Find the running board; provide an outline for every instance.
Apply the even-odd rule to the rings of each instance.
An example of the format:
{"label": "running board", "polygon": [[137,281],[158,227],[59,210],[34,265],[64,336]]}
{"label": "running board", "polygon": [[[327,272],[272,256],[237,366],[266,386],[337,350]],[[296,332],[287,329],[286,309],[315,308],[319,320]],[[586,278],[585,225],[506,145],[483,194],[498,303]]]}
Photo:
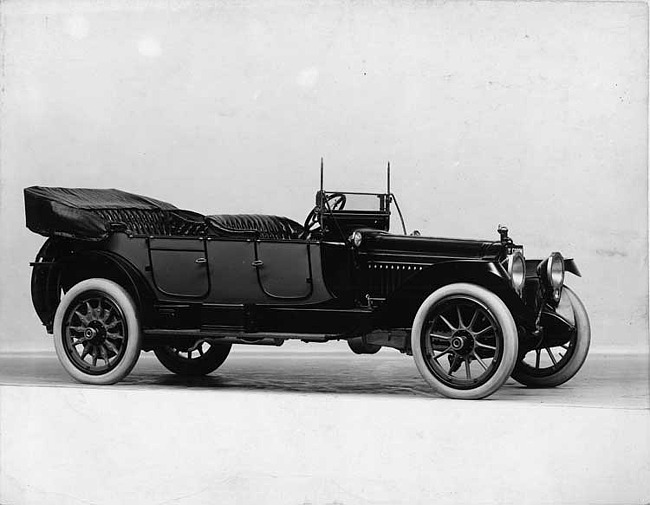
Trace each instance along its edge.
{"label": "running board", "polygon": [[213,340],[225,343],[234,343],[264,345],[281,345],[287,340],[301,340],[305,342],[326,342],[344,337],[340,335],[314,334],[306,333],[246,332],[242,331],[222,329],[200,330],[147,329],[143,331],[145,337],[151,337],[157,340],[199,339]]}

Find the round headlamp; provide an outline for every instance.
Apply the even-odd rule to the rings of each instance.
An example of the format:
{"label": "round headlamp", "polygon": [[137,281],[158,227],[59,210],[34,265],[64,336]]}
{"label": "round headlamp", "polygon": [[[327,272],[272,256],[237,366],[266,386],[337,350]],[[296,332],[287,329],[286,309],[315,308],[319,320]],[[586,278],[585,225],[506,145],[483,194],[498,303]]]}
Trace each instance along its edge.
{"label": "round headlamp", "polygon": [[512,286],[519,294],[523,288],[525,282],[526,270],[525,261],[521,252],[517,251],[508,256],[507,270],[511,280]]}
{"label": "round headlamp", "polygon": [[549,285],[554,290],[558,290],[562,288],[564,281],[565,271],[564,260],[562,256],[559,252],[555,252],[550,255],[546,268],[546,273]]}
{"label": "round headlamp", "polygon": [[362,236],[361,232],[357,231],[354,231],[350,237],[350,241],[354,244],[355,247],[359,247],[361,245],[362,241]]}
{"label": "round headlamp", "polygon": [[553,301],[557,303],[560,302],[565,273],[564,257],[558,252],[553,252],[549,257],[539,264],[537,271],[540,278],[551,296]]}

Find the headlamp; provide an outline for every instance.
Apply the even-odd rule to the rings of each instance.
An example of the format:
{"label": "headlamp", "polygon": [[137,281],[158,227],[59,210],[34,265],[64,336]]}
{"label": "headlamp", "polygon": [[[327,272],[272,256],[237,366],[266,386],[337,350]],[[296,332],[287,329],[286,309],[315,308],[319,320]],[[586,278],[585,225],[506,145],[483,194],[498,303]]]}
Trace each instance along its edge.
{"label": "headlamp", "polygon": [[558,252],[553,252],[550,256],[538,265],[537,270],[538,275],[547,288],[550,292],[554,302],[559,302],[561,298],[561,293],[564,281],[565,273],[564,257]]}
{"label": "headlamp", "polygon": [[565,273],[564,260],[560,253],[552,253],[550,260],[547,266],[547,275],[549,280],[549,284],[555,289],[559,289],[563,286]]}
{"label": "headlamp", "polygon": [[525,283],[526,271],[525,261],[521,252],[517,251],[507,257],[507,271],[510,277],[512,286],[518,294],[521,292]]}

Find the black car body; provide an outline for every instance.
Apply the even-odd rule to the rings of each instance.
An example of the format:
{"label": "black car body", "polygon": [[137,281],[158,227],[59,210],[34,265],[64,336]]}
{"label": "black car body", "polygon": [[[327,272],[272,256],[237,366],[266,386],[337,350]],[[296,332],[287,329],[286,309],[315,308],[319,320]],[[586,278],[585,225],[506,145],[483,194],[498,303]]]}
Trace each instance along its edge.
{"label": "black car body", "polygon": [[511,375],[528,386],[554,386],[567,380],[582,366],[589,344],[589,323],[581,302],[564,283],[564,272],[580,275],[574,261],[555,253],[543,260],[523,260],[523,247],[515,244],[502,226],[498,240],[462,240],[389,233],[391,212],[396,203],[393,193],[326,192],[321,185],[314,208],[303,225],[287,218],[267,215],[201,215],[154,199],[110,189],[25,188],[26,226],[48,238],[34,261],[31,288],[35,311],[49,332],[54,334],[58,356],[72,377],[85,382],[113,383],[130,372],[140,351],[154,350],[163,364],[178,374],[205,374],[221,365],[232,344],[280,345],[290,338],[316,343],[345,338],[356,353],[373,353],[386,346],[414,355],[424,378],[440,393],[457,398],[481,398],[494,392]]}

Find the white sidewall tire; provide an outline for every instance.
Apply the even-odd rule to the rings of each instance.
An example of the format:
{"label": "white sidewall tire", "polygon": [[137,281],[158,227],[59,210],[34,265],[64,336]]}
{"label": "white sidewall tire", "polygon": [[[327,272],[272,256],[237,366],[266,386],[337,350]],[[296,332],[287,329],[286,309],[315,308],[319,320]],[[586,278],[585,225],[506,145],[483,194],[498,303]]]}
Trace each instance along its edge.
{"label": "white sidewall tire", "polygon": [[[483,287],[467,283],[457,283],[440,288],[426,298],[420,307],[414,319],[411,334],[411,346],[414,359],[419,372],[431,387],[437,392],[447,397],[457,399],[480,399],[489,396],[498,390],[510,376],[515,365],[518,354],[518,333],[516,325],[509,310],[503,301],[496,295]],[[421,345],[421,335],[423,327],[427,322],[429,312],[438,302],[452,295],[463,295],[472,298],[486,306],[500,327],[503,339],[503,355],[495,373],[487,381],[474,389],[464,390],[451,387],[441,382],[429,369]]]}
{"label": "white sidewall tire", "polygon": [[[54,343],[57,356],[65,370],[76,380],[83,383],[99,385],[113,384],[121,380],[129,374],[135,365],[140,354],[142,335],[135,305],[131,297],[121,286],[114,282],[103,278],[92,278],[80,282],[71,288],[63,297],[56,311],[54,321]],[[64,341],[65,337],[64,318],[72,302],[85,291],[97,291],[106,293],[118,304],[123,315],[128,334],[126,349],[120,361],[115,368],[101,375],[90,375],[77,368],[71,361],[66,352]]]}
{"label": "white sidewall tire", "polygon": [[583,365],[587,357],[590,346],[591,334],[590,323],[586,309],[580,299],[573,290],[564,285],[562,292],[565,297],[567,294],[573,309],[575,322],[577,331],[576,344],[573,354],[567,364],[560,369],[557,373],[544,377],[537,377],[527,374],[524,367],[516,366],[512,376],[517,382],[530,387],[545,388],[555,387],[566,382],[575,376]]}

